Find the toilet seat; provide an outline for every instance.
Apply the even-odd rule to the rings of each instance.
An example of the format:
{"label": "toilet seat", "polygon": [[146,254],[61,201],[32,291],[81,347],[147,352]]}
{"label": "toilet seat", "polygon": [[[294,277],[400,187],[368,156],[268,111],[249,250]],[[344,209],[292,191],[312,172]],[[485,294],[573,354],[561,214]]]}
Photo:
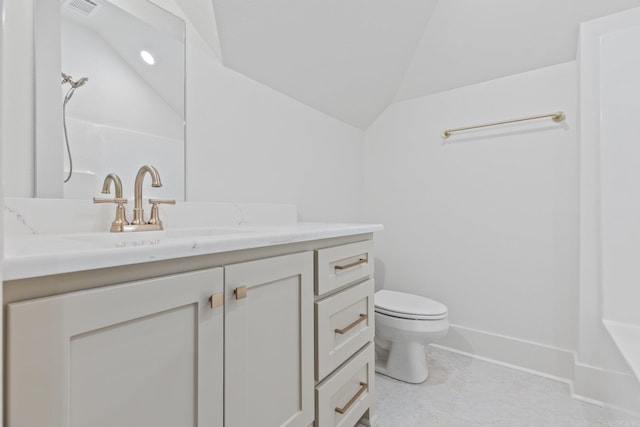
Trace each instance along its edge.
{"label": "toilet seat", "polygon": [[441,303],[424,297],[393,291],[385,290],[381,290],[375,293],[375,312],[381,314],[404,319],[421,320],[438,320],[446,318],[448,313],[447,307]]}

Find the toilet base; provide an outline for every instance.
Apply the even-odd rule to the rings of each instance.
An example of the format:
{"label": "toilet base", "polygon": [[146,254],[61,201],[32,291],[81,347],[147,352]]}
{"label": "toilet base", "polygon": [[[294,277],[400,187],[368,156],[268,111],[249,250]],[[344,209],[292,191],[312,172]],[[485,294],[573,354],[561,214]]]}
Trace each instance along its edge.
{"label": "toilet base", "polygon": [[429,373],[427,365],[425,350],[423,345],[415,341],[413,342],[393,342],[389,350],[387,361],[377,358],[375,370],[382,374],[408,383],[417,384],[424,382],[428,377]]}

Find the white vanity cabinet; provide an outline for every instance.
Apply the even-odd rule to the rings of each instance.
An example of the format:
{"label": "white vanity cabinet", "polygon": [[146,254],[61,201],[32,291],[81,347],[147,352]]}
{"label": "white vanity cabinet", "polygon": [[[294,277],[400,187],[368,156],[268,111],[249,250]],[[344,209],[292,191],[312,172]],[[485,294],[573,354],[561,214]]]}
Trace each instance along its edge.
{"label": "white vanity cabinet", "polygon": [[373,400],[373,263],[371,235],[360,235],[217,253],[16,280],[4,282],[6,356],[5,363],[6,380],[5,425],[9,427],[224,427],[267,427],[354,426],[360,418],[369,416]]}
{"label": "white vanity cabinet", "polygon": [[316,352],[315,381],[316,410],[315,427],[353,427],[360,420],[371,425],[375,370],[374,353],[374,314],[373,245],[371,239],[317,250],[315,256],[316,279],[315,316]]}
{"label": "white vanity cabinet", "polygon": [[89,426],[93,427],[138,426],[170,427],[183,426],[222,426],[223,308],[212,308],[208,298],[223,291],[223,268],[214,268],[199,271],[69,293],[9,304],[7,335],[7,420],[10,427],[48,427]]}
{"label": "white vanity cabinet", "polygon": [[306,252],[225,266],[225,386],[225,425],[231,427],[275,426],[306,427],[314,420],[313,371],[313,252]]}

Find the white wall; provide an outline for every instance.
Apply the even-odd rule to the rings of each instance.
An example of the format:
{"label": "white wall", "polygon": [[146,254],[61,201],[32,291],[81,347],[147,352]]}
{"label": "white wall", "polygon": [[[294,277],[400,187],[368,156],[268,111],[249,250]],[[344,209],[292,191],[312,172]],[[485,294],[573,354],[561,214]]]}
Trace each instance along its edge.
{"label": "white wall", "polygon": [[310,221],[340,221],[361,219],[363,166],[363,132],[353,127],[314,110],[265,86],[221,66],[217,59],[193,45],[188,52],[188,114],[187,141],[199,140],[203,143],[187,145],[187,199],[202,200],[293,203],[298,205],[300,218]]}
{"label": "white wall", "polygon": [[[352,221],[361,219],[362,205],[363,132],[308,107],[271,89],[223,67],[208,46],[187,21],[187,199],[193,201],[204,200],[211,201],[292,203],[298,205],[300,220]],[[14,107],[2,112],[12,125],[2,131],[11,162],[5,159],[3,176],[8,187],[7,196],[31,197],[33,184],[33,105],[32,100],[33,88],[32,27],[33,0],[12,0],[7,15],[7,30],[13,42],[3,61],[7,74],[16,76],[8,91],[3,91],[3,102]],[[183,12],[170,0],[156,0],[157,4],[179,15]]]}
{"label": "white wall", "polygon": [[[385,232],[376,237],[377,283],[384,288],[407,291],[439,300],[448,305],[451,322],[460,329],[525,346],[529,345],[544,350],[557,350],[571,361],[571,351],[577,348],[578,290],[578,157],[576,127],[576,63],[563,64],[393,104],[365,133],[365,220],[385,223]],[[443,129],[553,112],[563,110],[568,118],[560,124],[547,120],[509,125],[457,134],[444,141],[440,135]],[[547,373],[568,378],[572,366],[551,367]],[[483,352],[467,341],[461,350],[478,354]],[[504,362],[518,364],[503,353]],[[551,356],[548,364],[567,363],[554,360]]]}

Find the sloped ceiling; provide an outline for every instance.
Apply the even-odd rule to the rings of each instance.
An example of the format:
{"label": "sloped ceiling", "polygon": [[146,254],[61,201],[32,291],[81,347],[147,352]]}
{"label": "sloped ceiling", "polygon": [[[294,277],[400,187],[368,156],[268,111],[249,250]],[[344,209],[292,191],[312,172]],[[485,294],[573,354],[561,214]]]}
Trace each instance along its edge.
{"label": "sloped ceiling", "polygon": [[325,113],[361,128],[366,128],[392,101],[428,22],[437,0],[213,0],[224,65],[244,74]]}
{"label": "sloped ceiling", "polygon": [[640,0],[484,0],[441,0],[435,9],[395,98],[398,101],[540,68],[576,59],[579,23],[640,5]]}
{"label": "sloped ceiling", "polygon": [[220,56],[220,48],[218,36],[218,31],[214,14],[212,0],[175,0],[175,1],[187,18],[196,29],[205,42],[210,46],[212,50],[216,55]]}
{"label": "sloped ceiling", "polygon": [[329,115],[363,129],[369,126],[388,105],[394,102],[531,70],[576,59],[579,23],[640,5],[639,0],[320,0],[211,0],[219,37],[211,34],[207,37],[215,43],[219,40],[223,64]]}

